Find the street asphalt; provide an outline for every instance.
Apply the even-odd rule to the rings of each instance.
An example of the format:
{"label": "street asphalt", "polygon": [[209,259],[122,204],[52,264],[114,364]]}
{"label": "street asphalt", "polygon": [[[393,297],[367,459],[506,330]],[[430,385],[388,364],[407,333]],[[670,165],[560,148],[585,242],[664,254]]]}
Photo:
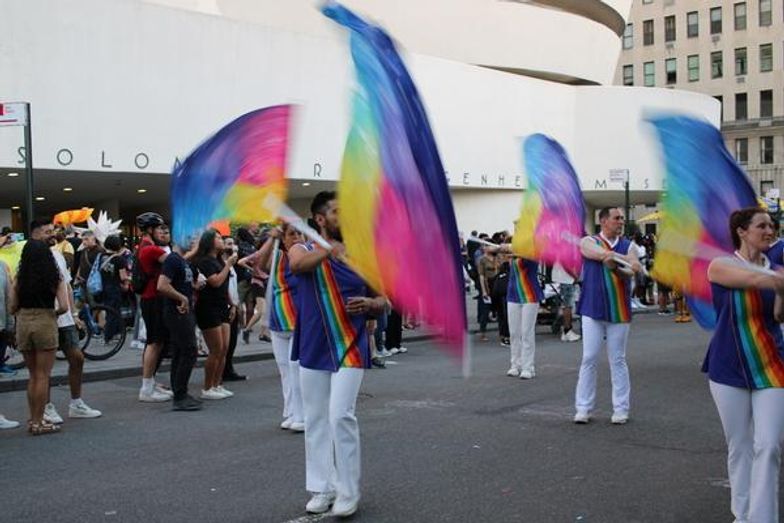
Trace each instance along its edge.
{"label": "street asphalt", "polygon": [[[537,378],[527,381],[506,377],[508,350],[496,342],[474,343],[473,376],[464,380],[459,366],[430,342],[412,343],[407,354],[389,358],[387,369],[367,371],[357,407],[362,438],[363,496],[356,522],[731,522],[723,435],[704,377],[699,370],[709,336],[694,325],[675,324],[670,316],[642,315],[634,318],[628,353],[632,382],[631,422],[624,426],[611,426],[609,373],[605,362],[600,371],[599,408],[591,425],[579,426],[572,424],[574,389],[580,357],[580,343],[561,343],[542,326],[537,337]],[[329,521],[333,518],[305,515],[303,436],[279,430],[281,395],[274,362],[260,361],[237,366],[250,380],[230,386],[236,397],[208,404],[200,412],[172,412],[167,404],[141,404],[136,401],[139,378],[126,378],[85,384],[83,398],[105,413],[95,420],[67,420],[61,433],[34,438],[21,429],[1,431],[0,521],[129,522],[294,522]],[[15,420],[27,420],[25,393],[18,391],[0,394],[0,412]],[[53,398],[61,413],[67,414],[67,387],[53,388]],[[195,392],[202,377],[198,369],[191,381]]]}

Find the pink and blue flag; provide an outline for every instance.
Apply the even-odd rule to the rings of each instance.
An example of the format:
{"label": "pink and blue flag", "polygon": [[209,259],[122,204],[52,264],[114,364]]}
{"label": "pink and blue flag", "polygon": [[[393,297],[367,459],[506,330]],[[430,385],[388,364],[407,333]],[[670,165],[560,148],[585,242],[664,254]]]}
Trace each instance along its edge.
{"label": "pink and blue flag", "polygon": [[323,7],[324,14],[350,30],[350,45],[359,87],[354,97],[351,127],[345,148],[338,191],[342,231],[350,264],[376,291],[388,297],[395,308],[405,313],[418,314],[456,354],[462,354],[466,332],[465,299],[459,238],[447,181],[425,110],[416,88],[391,39],[382,29],[370,25],[340,4],[329,3]]}
{"label": "pink and blue flag", "polygon": [[683,290],[693,314],[702,328],[713,329],[716,320],[713,308],[711,287],[707,277],[707,269],[712,259],[725,253],[731,255],[734,249],[729,230],[729,215],[737,209],[756,206],[757,200],[750,180],[726,148],[720,131],[708,122],[684,116],[650,118],[660,141],[666,173],[664,194],[661,201],[661,220],[652,276],[670,286]]}
{"label": "pink and blue flag", "polygon": [[175,242],[185,245],[215,220],[226,220],[241,223],[274,221],[278,211],[276,203],[285,201],[287,191],[286,174],[286,163],[293,105],[280,105],[252,111],[232,121],[200,145],[180,164],[175,166],[171,182],[171,200],[173,220],[173,237]]}

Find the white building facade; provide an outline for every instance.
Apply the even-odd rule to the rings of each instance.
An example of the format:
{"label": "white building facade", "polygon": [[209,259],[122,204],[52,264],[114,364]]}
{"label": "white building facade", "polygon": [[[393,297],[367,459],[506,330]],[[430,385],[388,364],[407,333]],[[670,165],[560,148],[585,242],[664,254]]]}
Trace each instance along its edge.
{"label": "white building facade", "polygon": [[[303,212],[315,191],[335,186],[349,123],[349,102],[355,82],[345,33],[320,14],[314,1],[304,0],[2,0],[4,17],[8,20],[0,47],[0,102],[29,101],[32,107],[34,165],[38,215],[89,204],[130,221],[137,212],[152,209],[168,214],[168,175],[177,159],[183,159],[200,141],[237,116],[260,107],[285,103],[299,104],[289,163],[292,206]],[[719,125],[720,104],[708,95],[663,89],[611,87],[631,0],[532,1],[462,0],[347,0],[345,4],[382,25],[396,39],[428,111],[452,192],[460,229],[490,231],[512,228],[526,180],[523,170],[522,139],[538,131],[557,139],[569,153],[591,206],[623,203],[622,185],[611,180],[611,172],[629,172],[632,203],[654,204],[661,189],[661,163],[644,115],[673,111],[701,117]],[[24,200],[24,151],[21,130],[0,129],[0,225],[6,225]]]}

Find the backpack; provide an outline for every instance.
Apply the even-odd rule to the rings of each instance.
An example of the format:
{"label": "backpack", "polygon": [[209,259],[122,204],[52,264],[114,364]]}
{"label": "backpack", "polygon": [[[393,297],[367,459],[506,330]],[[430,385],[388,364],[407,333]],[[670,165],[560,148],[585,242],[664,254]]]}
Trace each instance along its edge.
{"label": "backpack", "polygon": [[142,294],[146,287],[150,277],[143,271],[140,260],[138,256],[138,250],[131,258],[131,285],[132,289],[135,294]]}
{"label": "backpack", "polygon": [[103,286],[101,272],[101,254],[98,253],[91,267],[86,283],[87,292],[94,296],[98,295],[103,291]]}

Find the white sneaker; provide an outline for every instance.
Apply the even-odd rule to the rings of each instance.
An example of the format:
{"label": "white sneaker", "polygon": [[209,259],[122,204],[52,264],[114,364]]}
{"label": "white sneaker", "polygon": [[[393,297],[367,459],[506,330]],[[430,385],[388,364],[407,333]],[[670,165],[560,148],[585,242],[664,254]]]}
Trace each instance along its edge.
{"label": "white sneaker", "polygon": [[293,422],[292,418],[288,418],[281,422],[280,427],[280,428],[284,430],[290,430]]}
{"label": "white sneaker", "polygon": [[208,390],[201,390],[200,398],[210,400],[221,400],[226,398],[226,396],[218,391],[215,387]]}
{"label": "white sneaker", "polygon": [[234,395],[234,394],[231,390],[226,389],[221,385],[214,388],[216,390],[227,398],[235,396]]}
{"label": "white sneaker", "polygon": [[336,499],[333,505],[331,516],[346,517],[353,515],[357,510],[359,501],[359,497],[355,498],[356,499],[340,498]]}
{"label": "white sneaker", "polygon": [[331,492],[327,493],[315,493],[306,505],[306,511],[309,513],[318,514],[327,512],[333,504],[335,500],[335,494]]}
{"label": "white sneaker", "polygon": [[404,354],[408,352],[408,349],[406,347],[402,347],[402,346],[398,348],[398,352],[402,354]]}
{"label": "white sneaker", "polygon": [[617,412],[612,415],[611,419],[611,423],[617,425],[622,425],[627,423],[629,419],[628,413],[622,412]]}
{"label": "white sneaker", "polygon": [[392,352],[385,348],[380,351],[378,351],[379,356],[383,357],[384,358],[392,356]]}
{"label": "white sneaker", "polygon": [[83,400],[79,399],[76,403],[72,403],[69,407],[69,411],[68,418],[96,418],[102,415],[101,411],[94,409],[90,408]]}
{"label": "white sneaker", "polygon": [[575,342],[581,340],[581,336],[570,329],[570,330],[562,334],[561,339],[562,342]]}
{"label": "white sneaker", "polygon": [[520,373],[520,369],[516,367],[511,367],[506,373],[507,376],[512,377],[519,377]]}
{"label": "white sneaker", "polygon": [[389,351],[391,355],[395,355],[399,353],[400,352],[400,348],[396,347],[393,348],[389,350],[391,351]]}
{"label": "white sneaker", "polygon": [[304,422],[299,422],[295,421],[291,423],[290,430],[293,432],[304,432],[305,430],[305,426]]}
{"label": "white sneaker", "polygon": [[535,371],[529,370],[522,370],[518,376],[522,379],[531,379],[535,377]]}
{"label": "white sneaker", "polygon": [[9,420],[2,415],[0,415],[0,430],[17,428],[19,426],[19,422],[15,421]]}
{"label": "white sneaker", "polygon": [[138,398],[140,402],[148,402],[152,403],[161,402],[165,402],[171,400],[170,396],[160,393],[154,390],[150,393],[140,390]]}
{"label": "white sneaker", "polygon": [[57,411],[55,407],[52,403],[47,403],[45,407],[43,418],[46,422],[53,424],[62,424],[64,421]]}
{"label": "white sneaker", "polygon": [[591,418],[589,414],[585,412],[577,412],[574,417],[574,423],[579,424],[585,424],[589,423]]}
{"label": "white sneaker", "polygon": [[154,387],[154,391],[159,393],[160,394],[167,395],[171,399],[175,396],[172,390],[163,386],[162,384],[156,383]]}

